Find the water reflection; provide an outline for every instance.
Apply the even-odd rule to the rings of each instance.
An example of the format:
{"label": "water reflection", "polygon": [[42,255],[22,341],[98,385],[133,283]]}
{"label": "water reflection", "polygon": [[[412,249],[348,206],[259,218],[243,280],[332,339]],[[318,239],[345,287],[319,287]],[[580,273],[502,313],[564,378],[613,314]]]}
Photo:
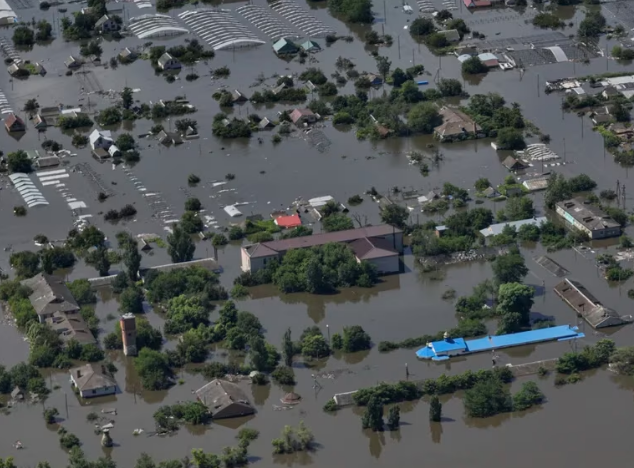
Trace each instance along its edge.
{"label": "water reflection", "polygon": [[437,444],[441,443],[441,439],[443,431],[442,424],[441,422],[436,422],[430,421],[429,425],[430,429],[431,436],[432,442]]}

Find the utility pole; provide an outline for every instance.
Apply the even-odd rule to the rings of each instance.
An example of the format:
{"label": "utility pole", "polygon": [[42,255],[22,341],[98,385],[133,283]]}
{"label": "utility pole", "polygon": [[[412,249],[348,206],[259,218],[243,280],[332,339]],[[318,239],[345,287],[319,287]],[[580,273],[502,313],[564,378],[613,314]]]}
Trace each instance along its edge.
{"label": "utility pole", "polygon": [[398,36],[397,37],[398,50],[399,56],[399,60],[401,59],[400,42],[400,35]]}

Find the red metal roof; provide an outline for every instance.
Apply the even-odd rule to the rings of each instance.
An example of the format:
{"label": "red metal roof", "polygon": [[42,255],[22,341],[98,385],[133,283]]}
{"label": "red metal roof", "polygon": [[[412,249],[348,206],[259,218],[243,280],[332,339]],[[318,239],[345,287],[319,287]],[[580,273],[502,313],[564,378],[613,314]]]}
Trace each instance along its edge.
{"label": "red metal roof", "polygon": [[293,228],[302,225],[301,219],[296,213],[292,215],[284,216],[280,216],[275,219],[275,224],[283,228]]}

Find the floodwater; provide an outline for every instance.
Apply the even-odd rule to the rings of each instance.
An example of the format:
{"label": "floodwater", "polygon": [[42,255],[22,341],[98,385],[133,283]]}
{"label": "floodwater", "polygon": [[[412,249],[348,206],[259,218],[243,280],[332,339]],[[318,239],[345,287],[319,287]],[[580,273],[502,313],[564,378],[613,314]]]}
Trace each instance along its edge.
{"label": "floodwater", "polygon": [[[382,354],[375,348],[368,352],[333,356],[309,368],[296,364],[297,392],[304,397],[299,406],[279,411],[279,400],[289,389],[273,385],[252,390],[258,414],[250,418],[216,422],[205,428],[185,428],[161,441],[146,435],[154,429],[152,414],[161,405],[194,398],[191,392],[204,384],[203,377],[183,371],[183,383],[166,392],[142,392],[130,360],[115,352],[111,356],[119,369],[116,376],[123,393],[81,404],[70,390],[66,373],[51,373],[50,386],[59,385],[45,404],[59,409],[63,425],[79,436],[89,458],[108,454],[122,466],[131,466],[142,451],[149,452],[158,460],[184,457],[195,447],[218,453],[225,446],[235,444],[236,429],[249,425],[262,433],[250,448],[253,462],[262,467],[284,464],[351,466],[419,465],[421,460],[442,467],[493,467],[605,463],[604,453],[596,447],[609,447],[612,460],[629,460],[628,439],[632,422],[632,381],[601,370],[589,374],[582,383],[555,389],[552,377],[538,381],[549,401],[530,412],[474,421],[464,418],[459,394],[445,401],[443,423],[429,425],[425,400],[402,405],[402,428],[395,433],[373,434],[361,430],[359,410],[346,408],[331,416],[320,409],[333,394],[404,377],[407,363],[412,380],[489,367],[489,356],[483,355],[441,364],[417,361],[412,349]],[[225,226],[230,220],[221,208],[230,203],[249,202],[239,208],[246,214],[268,215],[273,209],[288,207],[295,198],[333,195],[342,202],[374,186],[384,194],[393,186],[425,192],[446,182],[469,188],[479,176],[500,184],[507,173],[487,140],[441,146],[443,161],[424,179],[405,157],[407,150],[429,151],[430,138],[393,139],[376,143],[356,141],[353,131],[339,131],[327,123],[320,129],[332,145],[320,153],[298,133],[273,148],[268,132],[258,140],[219,141],[211,135],[211,119],[220,110],[211,96],[219,87],[237,88],[249,96],[256,76],[297,73],[316,65],[329,75],[338,56],[352,58],[360,71],[375,71],[375,64],[361,40],[368,28],[354,27],[352,44],[340,41],[315,54],[318,63],[287,63],[274,57],[270,47],[218,52],[213,61],[194,67],[201,78],[190,84],[183,79],[171,84],[156,76],[146,60],[113,69],[89,68],[89,78],[64,76],[63,60],[79,48],[60,39],[22,54],[33,61],[42,61],[49,72],[46,77],[10,82],[8,75],[0,74],[0,87],[16,111],[34,96],[42,106],[82,104],[94,111],[110,106],[111,98],[97,94],[79,95],[78,90],[141,88],[134,98],[144,103],[185,95],[199,110],[188,117],[197,120],[202,138],[168,149],[151,140],[140,140],[142,160],[131,170],[148,191],[158,192],[178,216],[188,196],[200,197],[208,214]],[[317,324],[326,335],[348,325],[361,324],[375,341],[399,340],[453,327],[456,321],[452,303],[440,297],[451,286],[459,295],[468,294],[476,283],[492,275],[487,263],[450,266],[440,281],[418,271],[410,254],[404,256],[404,274],[387,277],[372,290],[352,288],[331,296],[279,295],[270,287],[253,288],[251,298],[239,303],[239,307],[257,314],[266,330],[267,340],[277,345],[288,326],[296,339],[305,327]],[[555,169],[568,176],[586,172],[602,189],[615,187],[617,179],[629,186],[629,173],[604,154],[601,137],[593,132],[588,121],[560,111],[561,94],[543,94],[544,80],[626,69],[613,61],[598,57],[586,65],[565,63],[528,68],[525,74],[497,71],[475,81],[464,80],[468,93],[498,92],[521,106],[525,116],[553,138],[550,146],[568,162]],[[96,201],[98,190],[76,172],[64,181],[70,192],[88,205],[83,214],[93,214],[91,221],[111,237],[119,230],[165,235],[164,227],[124,169],[96,163],[85,148],[69,159],[70,164],[88,163],[115,195],[102,204]],[[0,454],[15,456],[18,466],[34,466],[39,460],[49,460],[53,466],[65,466],[66,458],[52,427],[44,425],[41,405],[20,405],[1,417]],[[30,239],[42,232],[52,239],[63,239],[75,220],[59,192],[51,186],[41,188],[50,205],[17,219],[10,212],[20,202],[19,195],[4,185],[0,195],[0,248],[34,248]],[[542,250],[523,250],[531,271],[526,281],[539,289],[532,312],[554,318],[558,324],[578,323],[588,335],[579,343],[554,343],[500,352],[500,364],[528,362],[555,357],[579,345],[590,344],[603,337],[584,325],[551,290],[559,280],[531,260]],[[402,13],[399,2],[374,6],[382,20],[373,27],[394,36],[394,46],[378,50],[392,60],[392,68],[424,63],[430,82],[436,75],[461,79],[458,61],[451,57],[438,58],[413,42],[404,26],[414,18]],[[593,261],[572,250],[551,254],[606,305],[626,315],[632,309],[627,294],[631,280],[617,288],[599,277]],[[472,13],[458,9],[454,13],[490,39],[542,33],[523,21],[533,13],[502,9]],[[303,419],[313,431],[319,445],[316,452],[295,457],[273,457],[270,442],[286,424],[296,424]],[[70,137],[53,128],[40,136],[31,128],[19,141],[0,132],[0,146],[5,153],[19,149],[38,149],[45,138],[55,139],[71,149]],[[113,450],[103,450],[85,415],[106,408],[116,408]],[[12,326],[0,324],[3,364],[9,366],[27,358],[27,344]],[[231,245],[219,250],[222,283],[228,287],[239,272],[239,246]],[[139,213],[134,221],[113,225],[103,222],[101,213],[133,202]],[[104,291],[96,308],[105,334],[115,327],[105,316],[117,313],[117,300]],[[253,112],[270,117],[291,106],[257,107],[247,104],[234,108],[233,114],[243,117]],[[321,5],[311,4],[310,13],[344,35],[348,27],[329,16]],[[104,62],[123,48],[143,43],[128,37],[120,42],[102,42]],[[350,211],[376,223],[379,209],[368,199]],[[23,18],[59,20],[58,11],[17,10]],[[144,266],[168,262],[166,250],[157,248],[143,259]],[[608,333],[620,345],[631,345],[631,326]],[[209,69],[227,65],[232,71],[229,80],[209,80]],[[141,120],[122,129],[139,136],[155,123]],[[67,276],[71,279],[95,275],[93,268],[80,264]],[[569,7],[558,12],[565,21],[578,23],[583,14]],[[203,179],[197,187],[187,187],[186,179],[193,172]],[[210,244],[200,242],[195,256],[210,256]],[[149,12],[124,4],[127,18]],[[236,179],[218,188],[211,184],[235,173]],[[7,269],[9,250],[0,255],[0,267]],[[183,36],[153,43],[183,44]],[[161,318],[150,311],[147,318],[159,327]],[[19,439],[27,449],[16,452],[11,445]],[[411,221],[424,221],[427,216],[413,211]],[[311,374],[317,374],[321,388],[315,391]],[[211,359],[230,359],[219,349]],[[354,92],[351,82],[339,94]],[[137,427],[146,431],[138,437],[131,434]],[[535,205],[541,207],[541,195],[536,194]],[[3,29],[0,34],[9,38],[12,31]],[[68,15],[81,6],[70,4]],[[482,207],[501,208],[488,201]],[[529,448],[532,457],[519,456]],[[224,5],[233,10],[242,3]]]}

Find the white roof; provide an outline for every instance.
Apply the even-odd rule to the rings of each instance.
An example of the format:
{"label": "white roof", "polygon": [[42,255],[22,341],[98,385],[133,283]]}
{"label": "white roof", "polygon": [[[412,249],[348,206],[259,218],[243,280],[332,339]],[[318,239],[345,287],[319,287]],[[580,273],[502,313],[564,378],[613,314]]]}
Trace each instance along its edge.
{"label": "white roof", "polygon": [[472,56],[468,54],[464,54],[457,57],[457,58],[460,63],[462,63],[471,58]]}
{"label": "white roof", "polygon": [[480,232],[484,237],[488,237],[500,234],[502,233],[505,226],[515,227],[517,229],[523,225],[529,224],[538,226],[548,221],[546,217],[539,217],[535,218],[531,218],[523,220],[501,223],[491,225],[487,228],[480,230]]}
{"label": "white roof", "polygon": [[334,198],[331,196],[321,196],[323,197],[319,197],[313,198],[308,200],[309,204],[314,208],[317,208],[325,205],[330,201],[334,201]]}
{"label": "white roof", "polygon": [[242,216],[241,215],[243,214],[233,205],[229,205],[225,207],[224,206],[224,211],[232,217]]}
{"label": "white roof", "polygon": [[9,5],[6,0],[0,0],[0,18],[18,18],[13,10]]}
{"label": "white roof", "polygon": [[490,53],[486,52],[488,53],[482,53],[478,55],[478,57],[481,61],[498,60],[497,56],[493,55],[495,54]]}
{"label": "white roof", "polygon": [[553,53],[557,62],[564,62],[569,60],[564,51],[558,46],[554,46],[550,47],[547,47],[544,49],[549,50]]}
{"label": "white roof", "polygon": [[176,35],[189,33],[189,30],[181,27],[177,21],[169,15],[161,14],[149,14],[131,18],[129,21],[129,28],[140,39],[163,36]]}
{"label": "white roof", "polygon": [[94,146],[94,144],[100,137],[104,139],[108,139],[112,141],[112,136],[111,131],[107,130],[98,130],[96,129],[90,134],[89,139],[91,146]]}
{"label": "white roof", "polygon": [[111,156],[113,156],[118,152],[120,151],[117,146],[113,144],[113,146],[112,144],[108,150],[108,151]]}

